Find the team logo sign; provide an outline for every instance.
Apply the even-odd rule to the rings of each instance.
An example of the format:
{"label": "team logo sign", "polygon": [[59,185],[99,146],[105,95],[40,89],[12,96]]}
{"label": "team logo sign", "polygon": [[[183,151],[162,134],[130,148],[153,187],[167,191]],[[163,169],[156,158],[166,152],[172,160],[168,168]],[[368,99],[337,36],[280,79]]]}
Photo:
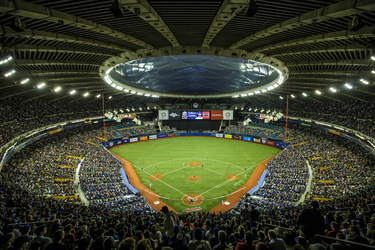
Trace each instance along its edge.
{"label": "team logo sign", "polygon": [[169,118],[169,111],[167,110],[159,110],[159,120],[168,120]]}

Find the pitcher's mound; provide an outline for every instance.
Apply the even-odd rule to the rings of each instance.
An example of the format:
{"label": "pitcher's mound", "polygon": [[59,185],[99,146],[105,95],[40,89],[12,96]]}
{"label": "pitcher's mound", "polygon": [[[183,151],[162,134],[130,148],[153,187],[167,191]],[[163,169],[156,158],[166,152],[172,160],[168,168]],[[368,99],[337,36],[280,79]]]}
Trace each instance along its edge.
{"label": "pitcher's mound", "polygon": [[225,176],[227,180],[234,181],[238,179],[240,177],[230,174],[226,174]]}
{"label": "pitcher's mound", "polygon": [[190,181],[198,181],[200,178],[197,176],[189,176],[188,179]]}
{"label": "pitcher's mound", "polygon": [[195,162],[191,162],[186,165],[193,166],[199,166],[203,164],[193,161]]}
{"label": "pitcher's mound", "polygon": [[203,197],[197,194],[188,194],[184,196],[183,196],[181,200],[185,205],[194,206],[199,205],[204,201]]}
{"label": "pitcher's mound", "polygon": [[152,175],[149,176],[147,177],[154,181],[160,180],[162,178],[162,174],[159,173]]}

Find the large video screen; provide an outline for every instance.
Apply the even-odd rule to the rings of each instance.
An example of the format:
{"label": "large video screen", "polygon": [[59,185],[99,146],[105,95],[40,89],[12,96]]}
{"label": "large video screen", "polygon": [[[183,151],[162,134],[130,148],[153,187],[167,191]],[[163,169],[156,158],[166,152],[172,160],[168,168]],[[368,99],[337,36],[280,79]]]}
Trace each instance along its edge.
{"label": "large video screen", "polygon": [[186,120],[186,119],[199,120],[210,119],[210,111],[182,111],[181,118],[181,119]]}

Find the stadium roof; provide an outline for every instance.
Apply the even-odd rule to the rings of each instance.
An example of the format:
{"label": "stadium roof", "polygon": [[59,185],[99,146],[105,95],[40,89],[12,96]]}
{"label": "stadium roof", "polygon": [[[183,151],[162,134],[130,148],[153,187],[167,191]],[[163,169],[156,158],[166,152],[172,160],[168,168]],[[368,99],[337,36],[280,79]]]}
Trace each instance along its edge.
{"label": "stadium roof", "polygon": [[[224,93],[239,90],[249,90],[237,98],[222,96],[213,100],[206,96],[207,102],[226,103],[275,101],[292,94],[299,102],[314,101],[321,102],[351,100],[366,101],[375,97],[375,76],[372,72],[375,67],[375,51],[375,2],[371,0],[356,1],[318,0],[303,1],[297,0],[256,0],[258,11],[251,17],[253,8],[248,8],[250,0],[198,0],[194,1],[140,0],[118,0],[119,8],[116,13],[123,17],[115,17],[111,11],[112,1],[102,0],[9,0],[0,1],[0,31],[1,61],[12,56],[11,60],[0,65],[0,99],[15,98],[26,100],[44,99],[74,101],[78,100],[95,101],[98,95],[113,96],[112,101],[165,103],[188,102],[200,87],[207,94],[214,89],[218,79],[227,77],[226,86],[220,85],[217,89]],[[158,74],[149,77],[149,81],[139,88],[147,88],[146,84],[152,82],[151,88],[158,91],[178,94],[156,98],[142,94],[125,92],[119,86],[106,83],[105,77],[108,70],[121,63],[127,63],[135,60],[155,62],[159,60],[169,61],[171,69],[167,66],[154,63]],[[250,89],[239,82],[239,62],[246,65],[245,61],[264,63],[280,72],[284,79],[282,85],[249,96]],[[215,71],[217,79],[207,81],[206,75],[193,75],[202,79],[177,90],[171,83],[180,83],[172,70],[188,72],[187,68],[203,71],[199,63],[194,62],[184,68],[179,68],[175,65],[178,58],[197,58],[201,56],[211,58],[225,66],[227,71],[236,70],[234,79]],[[163,67],[169,82],[159,75]],[[139,77],[125,80],[135,83]],[[74,95],[68,94],[73,89],[77,91]],[[350,84],[353,88],[349,89],[344,84]],[[26,27],[19,27],[23,21]],[[85,98],[83,93],[90,93]],[[57,87],[62,88],[56,93]]]}

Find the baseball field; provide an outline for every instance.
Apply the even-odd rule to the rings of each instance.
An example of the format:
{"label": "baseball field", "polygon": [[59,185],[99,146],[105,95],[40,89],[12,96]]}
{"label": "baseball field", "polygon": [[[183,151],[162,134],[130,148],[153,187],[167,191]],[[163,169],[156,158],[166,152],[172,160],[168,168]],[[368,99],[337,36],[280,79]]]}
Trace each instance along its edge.
{"label": "baseball field", "polygon": [[197,208],[201,211],[208,211],[216,206],[225,202],[226,196],[235,192],[245,184],[259,164],[280,152],[280,149],[260,144],[237,140],[233,140],[205,137],[176,137],[164,139],[152,140],[114,147],[110,151],[130,163],[141,183],[155,194],[155,200],[161,200],[179,213]]}

